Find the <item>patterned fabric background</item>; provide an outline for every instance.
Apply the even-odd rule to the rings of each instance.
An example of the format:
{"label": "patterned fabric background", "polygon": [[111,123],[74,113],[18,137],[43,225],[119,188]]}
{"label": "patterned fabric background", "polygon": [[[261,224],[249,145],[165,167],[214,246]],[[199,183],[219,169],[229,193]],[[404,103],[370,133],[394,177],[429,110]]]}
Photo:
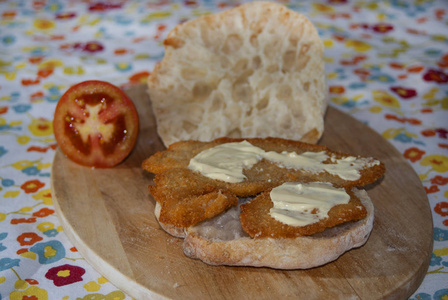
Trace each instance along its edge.
{"label": "patterned fabric background", "polygon": [[[131,299],[98,273],[83,259],[65,235],[53,207],[50,189],[50,169],[56,147],[52,125],[53,112],[60,97],[72,84],[89,79],[105,80],[124,88],[143,83],[154,66],[163,56],[162,41],[171,28],[183,21],[238,5],[240,1],[187,0],[183,1],[158,0],[152,1],[91,1],[33,0],[13,1],[0,1],[0,299]],[[434,250],[430,266],[424,281],[411,299],[448,299],[448,14],[448,2],[423,0],[360,1],[326,0],[309,2],[282,0],[283,4],[308,16],[318,29],[326,47],[326,58],[331,104],[369,125],[397,148],[415,169],[428,195],[434,221]]]}

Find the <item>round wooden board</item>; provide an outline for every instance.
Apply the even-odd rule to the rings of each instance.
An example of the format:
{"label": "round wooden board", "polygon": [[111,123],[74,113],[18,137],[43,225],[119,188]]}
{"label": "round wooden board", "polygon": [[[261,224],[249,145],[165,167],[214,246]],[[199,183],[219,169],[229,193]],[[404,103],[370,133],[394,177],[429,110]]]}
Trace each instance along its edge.
{"label": "round wooden board", "polygon": [[133,99],[139,113],[141,129],[138,144],[129,158],[116,167],[108,169],[95,169],[83,167],[71,162],[58,149],[52,167],[52,194],[55,206],[65,232],[86,260],[98,271],[118,287],[136,299],[161,298],[204,299],[270,299],[274,298],[315,299],[401,299],[410,296],[421,283],[426,273],[432,251],[433,236],[432,217],[426,194],[417,175],[397,150],[379,135],[362,123],[333,108],[329,108],[325,119],[326,130],[320,143],[333,149],[361,155],[373,156],[383,161],[388,169],[385,176],[380,182],[366,188],[375,206],[375,217],[374,228],[368,241],[363,247],[349,251],[335,261],[324,266],[307,270],[284,271],[266,268],[211,266],[184,256],[182,249],[182,240],[172,237],[160,229],[153,213],[155,203],[147,189],[153,178],[151,174],[141,169],[141,162],[152,154],[164,148],[157,134],[155,122],[144,86],[127,90],[128,95]]}

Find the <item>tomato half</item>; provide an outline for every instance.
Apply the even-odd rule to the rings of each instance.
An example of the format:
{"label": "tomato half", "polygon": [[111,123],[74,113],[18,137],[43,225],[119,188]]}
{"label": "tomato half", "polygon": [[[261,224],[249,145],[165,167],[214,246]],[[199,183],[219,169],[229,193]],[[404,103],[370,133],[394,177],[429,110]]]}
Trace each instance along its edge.
{"label": "tomato half", "polygon": [[121,89],[107,82],[92,80],[79,83],[68,89],[60,99],[55,110],[53,125],[55,137],[59,147],[68,158],[81,165],[97,167],[112,167],[124,160],[130,153],[134,147],[137,140],[139,126],[137,112],[133,103]]}

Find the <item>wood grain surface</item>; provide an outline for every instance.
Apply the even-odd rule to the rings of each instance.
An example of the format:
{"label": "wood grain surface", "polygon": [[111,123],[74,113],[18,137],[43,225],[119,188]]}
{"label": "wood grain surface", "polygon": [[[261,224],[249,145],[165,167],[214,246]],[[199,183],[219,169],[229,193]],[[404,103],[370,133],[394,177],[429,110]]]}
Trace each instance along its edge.
{"label": "wood grain surface", "polygon": [[324,136],[320,142],[332,149],[357,154],[376,157],[385,163],[387,170],[385,177],[379,182],[366,188],[375,206],[375,219],[373,231],[368,241],[363,247],[349,251],[335,261],[324,266],[307,270],[284,271],[265,268],[213,266],[185,257],[182,251],[182,240],[172,237],[160,229],[153,213],[155,203],[147,189],[154,176],[141,169],[141,162],[150,155],[164,148],[158,137],[149,99],[143,86],[127,90],[137,107],[140,117],[140,134],[137,146],[132,153],[122,164],[110,169],[93,169],[80,166],[68,160],[58,149],[52,167],[52,195],[57,212],[65,232],[86,260],[98,271],[118,287],[136,299],[172,298],[177,299],[348,299],[403,299],[411,295],[421,283],[427,271],[432,250],[433,237],[432,217],[426,194],[417,175],[397,150],[379,135],[362,123],[330,106],[326,115]]}

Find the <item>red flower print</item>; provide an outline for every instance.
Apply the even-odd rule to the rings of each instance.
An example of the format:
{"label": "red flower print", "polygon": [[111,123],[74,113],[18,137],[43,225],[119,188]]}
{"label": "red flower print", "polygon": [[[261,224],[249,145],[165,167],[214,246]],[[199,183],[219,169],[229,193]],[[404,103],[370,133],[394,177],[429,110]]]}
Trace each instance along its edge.
{"label": "red flower print", "polygon": [[142,71],[142,72],[137,73],[131,76],[129,79],[131,83],[139,84],[142,83],[146,83],[147,79],[150,74],[150,73],[146,71]]}
{"label": "red flower print", "polygon": [[439,188],[437,185],[431,185],[431,187],[427,188],[428,187],[424,187],[425,190],[427,194],[435,193],[441,190]]}
{"label": "red flower print", "polygon": [[406,88],[398,86],[394,87],[391,87],[390,89],[403,99],[408,99],[417,96],[417,91],[414,89]]}
{"label": "red flower print", "polygon": [[438,83],[447,83],[448,81],[448,75],[441,71],[430,69],[423,75],[423,79],[426,81],[432,81]]}
{"label": "red flower print", "polygon": [[89,7],[89,11],[94,12],[105,12],[112,9],[118,9],[122,7],[122,4],[111,4],[103,2],[98,2],[91,4]]}
{"label": "red flower print", "polygon": [[441,203],[437,203],[434,209],[435,212],[442,216],[448,216],[448,202],[439,202]]}
{"label": "red flower print", "polygon": [[55,211],[51,209],[47,208],[43,208],[38,211],[33,213],[33,216],[36,217],[41,217],[39,218],[47,217],[49,215],[53,214]]}
{"label": "red flower print", "polygon": [[448,135],[448,130],[447,130],[443,128],[437,128],[439,129],[435,129],[435,131],[441,139],[442,138],[446,139],[448,138],[447,133]]}
{"label": "red flower print", "polygon": [[11,20],[15,18],[17,14],[17,12],[15,11],[4,11],[2,14],[2,19],[9,20]]}
{"label": "red flower print", "polygon": [[22,85],[26,86],[39,84],[40,83],[40,79],[38,78],[36,79],[22,79],[22,82],[21,80]]}
{"label": "red flower print", "polygon": [[60,12],[62,13],[57,13],[56,15],[56,19],[63,20],[71,19],[75,17],[76,17],[76,13],[72,12]]}
{"label": "red flower print", "polygon": [[44,69],[40,69],[37,74],[39,78],[45,78],[51,75],[54,71],[54,70],[50,68],[46,68]]}
{"label": "red flower print", "polygon": [[83,51],[93,53],[102,51],[104,48],[104,47],[101,43],[94,41],[90,42],[88,42],[84,45],[82,49]]}
{"label": "red flower print", "polygon": [[30,250],[27,248],[22,248],[18,250],[17,249],[16,254],[20,255],[20,254],[28,252]]}
{"label": "red flower print", "polygon": [[437,145],[441,148],[443,148],[448,149],[448,144],[440,143]]}
{"label": "red flower print", "polygon": [[448,184],[448,179],[447,177],[443,177],[440,175],[439,175],[435,176],[435,177],[431,179],[431,183],[433,184],[440,185],[444,185]]}
{"label": "red flower print", "polygon": [[435,136],[436,134],[435,130],[431,129],[427,129],[422,131],[421,130],[421,134],[426,137],[428,137]]}
{"label": "red flower print", "polygon": [[31,285],[38,285],[39,283],[37,280],[33,279],[25,279],[26,282]]}
{"label": "red flower print", "polygon": [[0,107],[0,114],[4,114],[8,112],[8,107],[6,106],[2,106],[4,107]]}
{"label": "red flower print", "polygon": [[426,152],[415,147],[412,147],[404,151],[404,157],[408,159],[412,162],[415,162],[421,159],[422,157]]}
{"label": "red flower print", "polygon": [[39,152],[44,153],[48,151],[49,147],[32,146],[30,146],[27,150],[27,152]]}
{"label": "red flower print", "polygon": [[426,137],[431,137],[437,135],[438,135],[439,138],[447,139],[448,137],[448,130],[443,128],[436,128],[434,129],[427,129],[422,131],[421,133]]}
{"label": "red flower print", "polygon": [[439,67],[443,68],[447,68],[448,66],[448,53],[447,53],[443,56],[442,56],[441,60],[437,63]]}
{"label": "red flower print", "polygon": [[335,94],[343,94],[345,91],[345,87],[343,86],[330,86],[329,88],[329,92]]}
{"label": "red flower print", "polygon": [[17,219],[12,219],[10,223],[13,225],[24,223],[34,223],[36,222],[36,218],[21,218]]}
{"label": "red flower print", "polygon": [[395,62],[391,62],[390,64],[389,62],[389,66],[394,69],[403,69],[404,67],[404,65],[400,63]]}
{"label": "red flower print", "polygon": [[53,281],[55,286],[59,286],[57,287],[68,285],[73,283],[78,282],[83,280],[82,276],[85,274],[85,269],[79,267],[66,264],[58,267],[51,268],[45,275],[46,278]]}
{"label": "red flower print", "polygon": [[393,30],[395,28],[392,25],[384,23],[380,23],[373,26],[372,27],[373,31],[377,32],[378,33],[386,33]]}
{"label": "red flower print", "polygon": [[424,68],[424,66],[420,65],[414,65],[416,66],[411,66],[407,68],[407,71],[411,73],[417,73],[421,72]]}
{"label": "red flower print", "polygon": [[23,189],[27,194],[29,193],[33,193],[37,191],[41,188],[45,186],[46,185],[38,180],[30,180],[21,185],[21,189]]}
{"label": "red flower print", "polygon": [[21,246],[29,246],[35,244],[35,243],[40,241],[44,239],[35,233],[31,232],[26,232],[24,233],[23,233],[17,237],[17,240]]}

